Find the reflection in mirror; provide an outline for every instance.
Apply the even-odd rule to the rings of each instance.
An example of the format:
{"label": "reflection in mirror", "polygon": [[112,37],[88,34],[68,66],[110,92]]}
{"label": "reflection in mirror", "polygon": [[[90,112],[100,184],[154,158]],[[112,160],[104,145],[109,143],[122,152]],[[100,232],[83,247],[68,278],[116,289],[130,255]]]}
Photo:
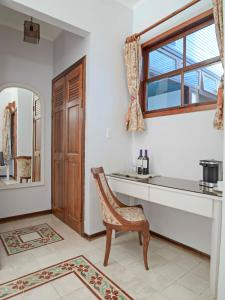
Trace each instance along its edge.
{"label": "reflection in mirror", "polygon": [[0,188],[8,186],[12,184],[17,184],[35,182],[39,182],[41,179],[41,108],[39,97],[31,91],[27,89],[15,87],[11,87],[1,90],[0,95]]}

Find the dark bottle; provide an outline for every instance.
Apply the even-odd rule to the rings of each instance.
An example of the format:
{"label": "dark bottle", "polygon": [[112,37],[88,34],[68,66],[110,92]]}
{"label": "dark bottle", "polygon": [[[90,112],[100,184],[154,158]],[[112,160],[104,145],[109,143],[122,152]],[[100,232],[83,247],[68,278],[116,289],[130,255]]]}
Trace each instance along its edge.
{"label": "dark bottle", "polygon": [[137,160],[137,172],[138,174],[142,174],[143,170],[143,157],[142,150],[140,150],[140,152],[139,156]]}
{"label": "dark bottle", "polygon": [[149,173],[149,161],[148,152],[149,151],[145,150],[145,154],[143,158],[143,175],[148,175]]}

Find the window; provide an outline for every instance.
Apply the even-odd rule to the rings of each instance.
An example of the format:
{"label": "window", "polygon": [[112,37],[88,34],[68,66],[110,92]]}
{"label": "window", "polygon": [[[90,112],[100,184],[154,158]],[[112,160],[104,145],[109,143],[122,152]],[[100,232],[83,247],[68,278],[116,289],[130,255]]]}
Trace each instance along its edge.
{"label": "window", "polygon": [[189,21],[148,42],[143,45],[143,59],[144,71],[142,85],[142,105],[144,116],[147,117],[189,112],[194,111],[215,108],[217,97],[217,91],[223,71],[218,48],[212,11],[208,11],[200,16]]}

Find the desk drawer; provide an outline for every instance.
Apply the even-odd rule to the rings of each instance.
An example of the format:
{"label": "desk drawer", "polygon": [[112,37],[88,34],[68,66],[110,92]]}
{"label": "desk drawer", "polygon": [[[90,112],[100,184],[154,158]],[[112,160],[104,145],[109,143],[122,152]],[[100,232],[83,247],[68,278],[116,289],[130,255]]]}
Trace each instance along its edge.
{"label": "desk drawer", "polygon": [[108,178],[108,182],[111,188],[114,192],[116,192],[144,200],[148,200],[149,190],[148,186],[140,185],[136,184],[132,182],[121,181]]}
{"label": "desk drawer", "polygon": [[192,193],[186,193],[175,189],[171,190],[167,189],[163,189],[151,186],[149,190],[149,201],[155,203],[178,209],[192,213],[212,218],[213,216],[213,201],[210,199],[200,195],[199,196]]}

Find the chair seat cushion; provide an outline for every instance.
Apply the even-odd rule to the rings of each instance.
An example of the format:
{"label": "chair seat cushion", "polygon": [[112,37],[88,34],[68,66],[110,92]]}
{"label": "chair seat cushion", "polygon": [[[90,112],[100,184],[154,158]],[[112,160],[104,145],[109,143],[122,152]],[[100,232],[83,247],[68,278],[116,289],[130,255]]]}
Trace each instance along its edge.
{"label": "chair seat cushion", "polygon": [[125,220],[134,222],[146,220],[146,218],[142,209],[138,207],[121,207],[123,208],[118,208],[117,207],[116,212],[122,216]]}

